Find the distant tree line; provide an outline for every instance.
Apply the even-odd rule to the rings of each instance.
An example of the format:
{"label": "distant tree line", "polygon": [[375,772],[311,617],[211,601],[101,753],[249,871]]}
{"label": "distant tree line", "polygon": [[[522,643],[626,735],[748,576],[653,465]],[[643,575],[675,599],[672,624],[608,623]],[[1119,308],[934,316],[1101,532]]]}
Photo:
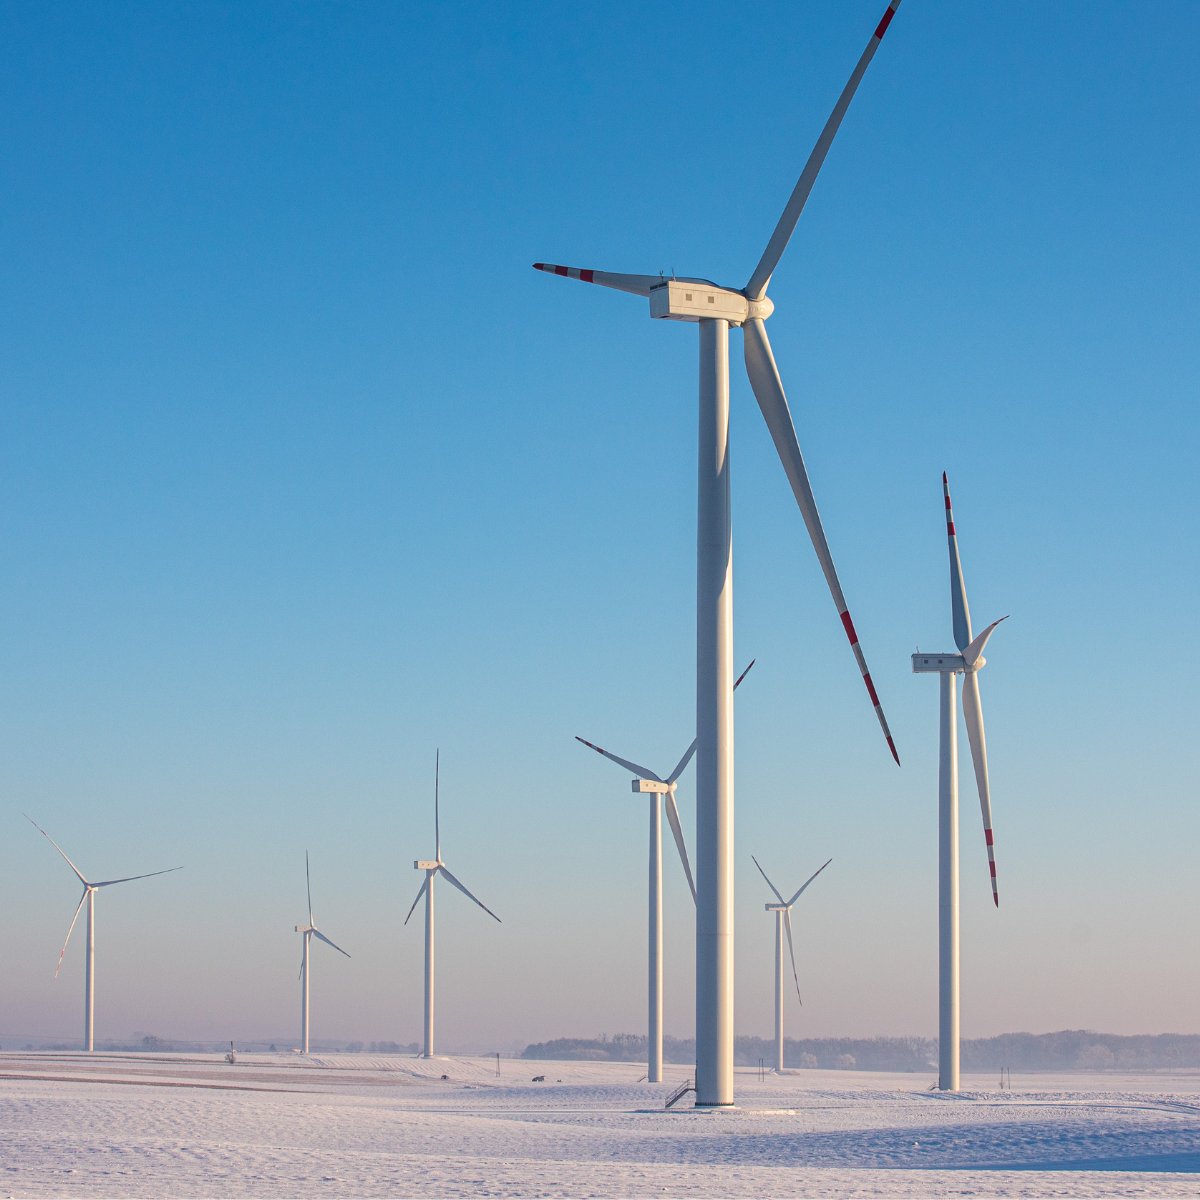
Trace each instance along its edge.
{"label": "distant tree line", "polygon": [[[1145,1069],[1200,1067],[1200,1035],[1175,1034],[1122,1036],[1080,1030],[1043,1034],[1008,1034],[993,1038],[965,1040],[961,1043],[961,1061],[963,1070],[996,1070],[1003,1066],[1018,1070]],[[916,1072],[937,1069],[938,1040],[914,1037],[880,1038],[784,1039],[784,1068],[863,1070]],[[583,1060],[644,1062],[647,1058],[648,1038],[632,1033],[588,1039],[564,1038],[528,1045],[521,1058],[536,1060]],[[774,1062],[774,1040],[745,1036],[735,1038],[734,1053],[737,1065],[750,1066]],[[695,1063],[695,1041],[665,1036],[663,1044],[664,1061],[677,1064]]]}
{"label": "distant tree line", "polygon": [[[927,1069],[931,1050],[936,1057],[936,1045],[924,1038],[876,1038],[872,1039],[784,1039],[785,1067],[913,1071]],[[609,1039],[605,1034],[596,1039],[560,1039],[528,1046],[521,1056],[526,1059],[560,1059],[646,1062],[648,1042],[644,1035],[618,1034]],[[757,1066],[760,1060],[774,1061],[774,1040],[745,1036],[735,1038],[735,1063],[746,1066]],[[664,1061],[689,1065],[695,1062],[695,1039],[677,1039],[666,1035],[663,1047]]]}
{"label": "distant tree line", "polygon": [[1171,1034],[1123,1036],[1076,1030],[1036,1035],[1027,1033],[1005,1034],[994,1038],[963,1041],[961,1053],[962,1068],[966,1070],[990,1070],[1005,1066],[1020,1070],[1087,1069],[1147,1069],[1200,1067],[1200,1035]]}

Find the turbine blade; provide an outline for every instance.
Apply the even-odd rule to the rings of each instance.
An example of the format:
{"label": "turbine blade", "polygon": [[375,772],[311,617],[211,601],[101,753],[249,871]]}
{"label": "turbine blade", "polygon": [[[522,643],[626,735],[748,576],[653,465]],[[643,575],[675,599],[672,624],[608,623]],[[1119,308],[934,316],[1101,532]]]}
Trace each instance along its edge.
{"label": "turbine blade", "polygon": [[316,937],[347,957],[351,957],[348,953],[334,943],[319,931],[313,928],[312,932]]}
{"label": "turbine blade", "polygon": [[954,640],[958,649],[963,652],[972,640],[971,623],[957,539],[947,476],[943,471],[943,485],[949,549],[951,596]]}
{"label": "turbine blade", "polygon": [[439,866],[438,871],[454,886],[486,912],[500,923],[500,918],[483,904],[459,881],[447,870],[445,866]]}
{"label": "turbine blade", "polygon": [[898,754],[865,660],[832,559],[813,495],[784,391],[763,322],[756,318],[744,323],[745,362],[750,381],[799,507],[883,732],[895,761],[899,765]]}
{"label": "turbine blade", "polygon": [[761,299],[794,230],[826,156],[860,82],[878,47],[901,0],[892,0],[843,90],[814,147],[759,263],[744,290],[750,300]]}
{"label": "turbine blade", "polygon": [[815,879],[833,860],[830,859],[820,868],[799,888],[790,901],[787,902],[789,908],[794,905],[800,896]]}
{"label": "turbine blade", "polygon": [[410,909],[409,913],[405,919],[404,925],[406,925],[417,905],[422,897],[426,892],[428,887],[429,875],[427,873],[425,878]]}
{"label": "turbine blade", "polygon": [[87,881],[61,849],[40,826],[25,814],[23,814],[37,830],[43,834],[65,860],[82,884],[86,887],[90,886]]}
{"label": "turbine blade", "polygon": [[532,266],[537,270],[583,281],[641,296],[647,297],[652,287],[659,285],[665,281],[659,276],[611,273],[544,263],[536,263]]}
{"label": "turbine blade", "polygon": [[309,926],[313,925],[311,897],[311,882],[309,862],[309,853],[306,848],[306,880],[308,903],[308,922]]}
{"label": "turbine blade", "polygon": [[135,880],[152,877],[166,873],[172,873],[184,868],[178,867],[137,876],[94,883],[91,887],[98,888]]}
{"label": "turbine blade", "polygon": [[675,841],[693,898],[696,903],[696,890],[686,849],[686,845],[673,789],[666,793],[665,804],[667,818]]}
{"label": "turbine blade", "polygon": [[798,1000],[802,1006],[802,1001],[798,984],[798,977],[795,961],[790,909],[784,910],[784,923],[788,940],[789,950]]}
{"label": "turbine blade", "polygon": [[629,770],[638,777],[659,782],[665,782],[653,772],[645,768],[613,754],[576,735],[576,740],[600,754]]}
{"label": "turbine blade", "polygon": [[975,668],[977,663],[981,660],[983,650],[994,631],[1000,623],[1009,618],[1005,616],[990,625],[963,650],[963,658],[967,668]]}
{"label": "turbine blade", "polygon": [[786,903],[779,891],[766,875],[765,872],[754,856],[752,856],[752,859],[770,888],[777,898],[780,904]]}
{"label": "turbine blade", "polygon": [[[693,739],[691,744],[671,774],[665,782],[669,784],[675,782],[686,768],[694,754],[697,747],[697,739]],[[752,660],[735,682],[732,690],[736,691],[757,660]]]}
{"label": "turbine blade", "polygon": [[694,738],[689,747],[671,774],[665,782],[669,784],[675,783],[690,762],[694,754],[697,747],[698,741]]}
{"label": "turbine blade", "polygon": [[435,752],[435,860],[440,862],[440,817],[439,796],[440,774],[440,747]]}
{"label": "turbine blade", "polygon": [[79,913],[88,894],[87,887],[84,892],[74,914],[60,954],[54,977],[57,978],[65,952],[68,943]]}
{"label": "turbine blade", "polygon": [[985,736],[976,671],[967,671],[964,676],[962,694],[964,715],[979,794],[989,865],[994,904],[998,907],[998,894],[994,851],[990,795]]}

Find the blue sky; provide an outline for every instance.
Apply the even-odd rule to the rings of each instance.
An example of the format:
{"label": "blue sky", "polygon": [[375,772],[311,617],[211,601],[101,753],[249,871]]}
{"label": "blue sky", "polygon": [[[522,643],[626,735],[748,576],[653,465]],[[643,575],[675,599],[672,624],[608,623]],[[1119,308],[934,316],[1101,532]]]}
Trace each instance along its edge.
{"label": "blue sky", "polygon": [[[691,739],[693,716],[696,330],[649,320],[644,301],[531,272],[533,260],[744,283],[882,6],[879,0],[789,5],[510,5],[2,6],[0,297],[0,897],[5,913],[4,1033],[76,1034],[81,1020],[81,942],[51,979],[77,886],[20,813],[43,823],[84,871],[106,877],[186,863],[185,872],[105,892],[99,904],[98,1033],[250,1038],[295,1032],[304,848],[312,850],[317,922],[355,957],[315,954],[313,1036],[412,1041],[420,1032],[420,928],[399,928],[420,880],[409,864],[431,852],[433,749],[442,747],[445,861],[505,921],[501,927],[451,893],[439,907],[439,1027],[443,1045],[488,1048],[644,1028],[644,812],[622,772],[574,743],[574,734],[668,768]],[[750,853],[790,888],[834,856],[797,913],[805,1009],[789,1011],[789,1034],[934,1033],[936,1026],[936,683],[908,672],[911,650],[951,644],[939,473],[949,470],[975,625],[1008,613],[983,674],[1002,907],[993,912],[968,760],[962,758],[964,1036],[1062,1028],[1195,1032],[1196,659],[1198,166],[1193,52],[1200,16],[1188,3],[980,6],[906,0],[870,68],[773,282],[769,328],[837,565],[904,764],[888,756],[732,341],[736,660],[758,659],[737,708],[738,1032],[769,1032],[773,927]],[[691,1034],[692,919],[682,873],[668,861],[667,1031]],[[680,795],[691,839],[691,772]]]}

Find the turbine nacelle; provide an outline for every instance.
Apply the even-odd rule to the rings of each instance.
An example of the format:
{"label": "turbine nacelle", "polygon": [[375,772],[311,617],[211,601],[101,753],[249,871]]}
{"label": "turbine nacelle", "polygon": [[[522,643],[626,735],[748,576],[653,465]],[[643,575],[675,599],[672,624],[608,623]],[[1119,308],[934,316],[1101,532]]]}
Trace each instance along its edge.
{"label": "turbine nacelle", "polygon": [[423,870],[436,870],[444,865],[440,860],[416,860],[414,863],[414,869]]}
{"label": "turbine nacelle", "polygon": [[631,781],[633,793],[656,793],[663,794],[675,791],[676,786],[674,782],[669,783],[657,780],[636,778]]}
{"label": "turbine nacelle", "polygon": [[652,318],[696,323],[704,319],[724,319],[734,326],[741,326],[748,319],[767,319],[774,311],[773,302],[765,296],[758,300],[749,300],[743,292],[704,282],[671,279],[651,288],[649,292],[650,314]]}

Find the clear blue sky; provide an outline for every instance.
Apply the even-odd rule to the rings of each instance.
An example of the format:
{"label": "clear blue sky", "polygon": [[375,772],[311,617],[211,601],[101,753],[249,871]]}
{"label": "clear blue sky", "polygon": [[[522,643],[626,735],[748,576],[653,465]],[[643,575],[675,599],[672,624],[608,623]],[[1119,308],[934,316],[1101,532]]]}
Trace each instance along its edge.
{"label": "clear blue sky", "polygon": [[[317,923],[355,957],[314,951],[314,1037],[418,1038],[422,931],[400,924],[420,881],[410,862],[431,853],[433,749],[443,749],[443,848],[449,867],[505,919],[501,927],[448,890],[439,909],[439,1018],[443,1046],[505,1047],[536,1038],[644,1029],[645,814],[621,770],[578,747],[575,734],[667,768],[690,740],[694,715],[695,329],[650,321],[643,300],[533,273],[533,260],[745,283],[827,114],[883,8],[882,0],[790,4],[16,6],[0,8],[0,235],[0,894],[5,926],[0,1033],[79,1033],[82,942],[51,981],[77,885],[20,813],[34,815],[85,870],[104,878],[184,864],[185,872],[104,892],[98,906],[98,1033],[255,1038],[295,1032],[304,848],[312,850]],[[789,1034],[933,1033],[936,1027],[936,682],[909,674],[910,651],[951,644],[939,473],[949,470],[975,624],[1006,614],[981,681],[990,744],[1001,908],[993,912],[969,762],[963,754],[964,1036],[1068,1027],[1195,1032],[1197,454],[1199,9],[1185,2],[979,5],[905,0],[858,95],[773,283],[770,331],[836,560],[904,765],[892,765],[733,345],[736,659],[759,659],[737,705],[738,1032],[770,1031],[772,924],[750,853],[791,889],[833,855],[797,914],[805,1009],[789,1011]],[[668,1032],[691,1034],[692,918],[682,873],[668,861]],[[691,772],[680,800],[692,839]]]}

